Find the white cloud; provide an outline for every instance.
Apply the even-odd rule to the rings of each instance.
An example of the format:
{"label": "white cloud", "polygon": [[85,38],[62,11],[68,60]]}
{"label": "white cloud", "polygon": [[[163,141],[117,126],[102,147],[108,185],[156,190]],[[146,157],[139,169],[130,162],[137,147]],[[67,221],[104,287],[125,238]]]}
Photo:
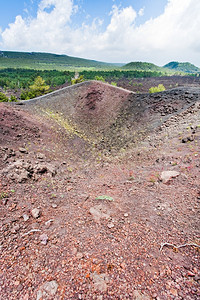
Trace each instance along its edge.
{"label": "white cloud", "polygon": [[144,7],[140,9],[138,13],[139,16],[143,16],[144,14],[144,10],[145,8]]}
{"label": "white cloud", "polygon": [[200,66],[200,20],[199,16],[200,6],[200,0],[169,0],[163,14],[156,18],[148,20],[147,22],[139,26],[135,25],[137,17],[143,15],[143,9],[137,13],[131,6],[123,8],[120,8],[114,5],[110,14],[110,19],[108,27],[104,31],[102,25],[103,21],[97,18],[93,20],[92,24],[83,23],[80,27],[74,28],[71,21],[72,15],[77,13],[78,7],[74,5],[73,0],[42,0],[39,5],[36,18],[24,18],[17,16],[14,23],[10,24],[8,28],[0,33],[2,41],[0,44],[1,49],[9,50],[36,51],[40,51],[60,53],[94,59],[113,62],[124,62],[140,60],[145,61],[150,61],[162,65],[172,60],[189,61]]}

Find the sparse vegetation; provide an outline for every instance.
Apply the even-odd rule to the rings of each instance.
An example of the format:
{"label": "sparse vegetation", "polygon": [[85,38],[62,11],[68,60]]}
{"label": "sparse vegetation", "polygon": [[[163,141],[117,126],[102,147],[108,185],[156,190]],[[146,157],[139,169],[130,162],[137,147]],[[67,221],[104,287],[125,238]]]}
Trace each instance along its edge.
{"label": "sparse vegetation", "polygon": [[0,92],[0,102],[7,102],[10,100],[8,98],[4,93]]}
{"label": "sparse vegetation", "polygon": [[40,76],[38,76],[35,80],[33,84],[29,88],[29,90],[27,90],[21,93],[21,98],[22,100],[26,100],[40,96],[45,94],[49,92],[50,86],[45,84],[45,80]]}
{"label": "sparse vegetation", "polygon": [[81,75],[77,78],[75,78],[71,80],[71,84],[73,85],[79,83],[86,81],[85,80],[83,75]]}
{"label": "sparse vegetation", "polygon": [[149,93],[153,93],[165,91],[166,90],[163,84],[159,84],[159,85],[155,87],[151,87],[149,90]]}
{"label": "sparse vegetation", "polygon": [[95,80],[96,80],[100,81],[105,82],[105,80],[103,76],[95,76]]}
{"label": "sparse vegetation", "polygon": [[8,198],[8,196],[9,196],[7,192],[2,191],[1,193],[0,191],[0,199]]}

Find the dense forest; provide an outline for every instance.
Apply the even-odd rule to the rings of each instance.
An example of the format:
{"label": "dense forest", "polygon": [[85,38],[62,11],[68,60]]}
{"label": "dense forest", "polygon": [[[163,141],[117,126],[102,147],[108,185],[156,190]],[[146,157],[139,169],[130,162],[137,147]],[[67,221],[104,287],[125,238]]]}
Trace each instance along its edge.
{"label": "dense forest", "polygon": [[50,85],[52,87],[56,87],[56,86],[64,84],[66,81],[70,82],[75,73],[70,71],[44,70],[45,71],[40,70],[22,69],[15,69],[10,68],[6,69],[1,69],[0,72],[0,87],[5,88],[15,89],[16,88],[23,88],[23,89],[27,88],[34,83],[34,81],[36,77],[40,76],[45,80],[46,84]]}
{"label": "dense forest", "polygon": [[[130,81],[134,79],[148,78],[155,77],[161,77],[167,74],[160,71],[152,70],[139,70],[122,69],[104,70],[100,69],[92,70],[87,69],[79,72],[72,71],[44,70],[39,70],[16,68],[8,68],[6,69],[0,69],[0,85],[1,97],[0,101],[15,101],[19,99],[25,100],[33,98],[52,91],[53,90],[60,88],[63,86],[67,86],[87,80],[100,80],[104,82],[108,82],[116,86],[119,81],[123,80]],[[198,76],[198,74],[191,74],[191,76]],[[6,99],[2,93],[6,95]]]}
{"label": "dense forest", "polygon": [[[17,89],[15,88],[25,89],[29,88],[29,86],[33,84],[35,79],[40,76],[44,79],[46,84],[52,87],[59,86],[67,82],[70,83],[76,72],[70,71],[44,70],[17,69],[7,68],[9,69],[0,69],[0,87],[4,88]],[[136,78],[157,77],[162,76],[162,72],[151,71],[131,70],[97,70],[95,71],[85,70],[78,73],[84,77],[84,80],[93,80],[97,79],[102,78],[106,81],[122,79],[123,78]]]}
{"label": "dense forest", "polygon": [[74,68],[113,68],[124,64],[116,64],[101,62],[93,60],[80,58],[76,57],[72,57],[67,55],[61,55],[48,53],[26,52],[2,51],[0,51],[0,64],[1,68],[25,68],[39,70],[52,70],[54,69],[64,71],[62,70],[70,69],[74,70]]}

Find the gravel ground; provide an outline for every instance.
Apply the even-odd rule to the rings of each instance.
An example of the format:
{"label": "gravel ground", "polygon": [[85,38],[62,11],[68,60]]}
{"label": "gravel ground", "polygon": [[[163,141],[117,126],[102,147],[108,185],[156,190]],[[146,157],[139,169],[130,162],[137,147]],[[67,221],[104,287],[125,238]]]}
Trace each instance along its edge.
{"label": "gravel ground", "polygon": [[[114,144],[111,152],[109,143],[91,144],[86,138],[66,129],[59,120],[54,120],[46,115],[36,113],[22,106],[0,105],[0,253],[0,299],[18,299],[22,300],[37,299],[158,299],[200,299],[199,282],[200,278],[199,243],[199,206],[200,198],[199,173],[200,159],[199,155],[200,135],[199,100],[188,103],[184,93],[186,107],[176,113],[165,110],[166,120],[153,131],[144,136],[143,140],[133,146],[128,146],[125,138],[125,146],[120,148]],[[162,99],[148,109],[150,120],[164,112]],[[172,94],[166,93],[163,98],[170,98]],[[105,128],[109,125],[105,116]],[[155,98],[147,97],[147,102]],[[123,110],[117,111],[121,116]],[[130,117],[127,122],[130,127]],[[124,99],[123,92],[120,99]]]}

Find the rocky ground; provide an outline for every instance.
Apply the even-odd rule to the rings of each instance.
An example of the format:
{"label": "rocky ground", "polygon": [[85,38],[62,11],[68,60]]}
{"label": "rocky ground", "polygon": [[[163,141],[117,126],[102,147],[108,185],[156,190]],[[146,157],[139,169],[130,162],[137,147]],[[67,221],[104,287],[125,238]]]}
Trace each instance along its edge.
{"label": "rocky ground", "polygon": [[[101,123],[94,122],[93,129],[103,122],[106,126],[101,126],[101,140],[88,126],[85,134],[60,117],[60,107],[56,107],[57,113],[44,110],[44,106],[39,103],[32,104],[23,106],[0,104],[0,111],[0,254],[0,299],[99,299],[199,299],[200,295],[199,282],[200,278],[199,243],[199,207],[200,197],[199,174],[200,159],[199,155],[200,137],[200,90],[183,90],[150,96],[143,95],[138,99],[126,92],[118,91],[120,110],[110,103],[106,109],[114,108],[109,113],[113,120],[111,125],[106,111],[102,111],[100,103],[113,95],[113,86],[110,91],[105,86],[99,87],[96,94],[91,86],[85,86],[89,93],[78,94],[76,103],[71,109],[75,122],[81,126],[88,125],[81,113],[100,119]],[[144,101],[145,105],[139,113],[140,124],[145,124],[147,130],[138,141],[130,140],[130,133],[135,122],[127,112],[127,102],[131,103],[128,109],[135,107],[135,101]],[[115,128],[121,124],[125,131],[113,130],[113,123]],[[121,139],[122,143],[108,143],[109,135],[112,141]],[[104,95],[95,101],[93,95]],[[138,126],[138,132],[142,132],[145,127]],[[91,142],[91,131],[96,140]],[[154,126],[146,126],[155,120]],[[98,92],[105,88],[105,93]],[[134,109],[131,116],[136,116]],[[79,91],[83,92],[82,86]]]}

